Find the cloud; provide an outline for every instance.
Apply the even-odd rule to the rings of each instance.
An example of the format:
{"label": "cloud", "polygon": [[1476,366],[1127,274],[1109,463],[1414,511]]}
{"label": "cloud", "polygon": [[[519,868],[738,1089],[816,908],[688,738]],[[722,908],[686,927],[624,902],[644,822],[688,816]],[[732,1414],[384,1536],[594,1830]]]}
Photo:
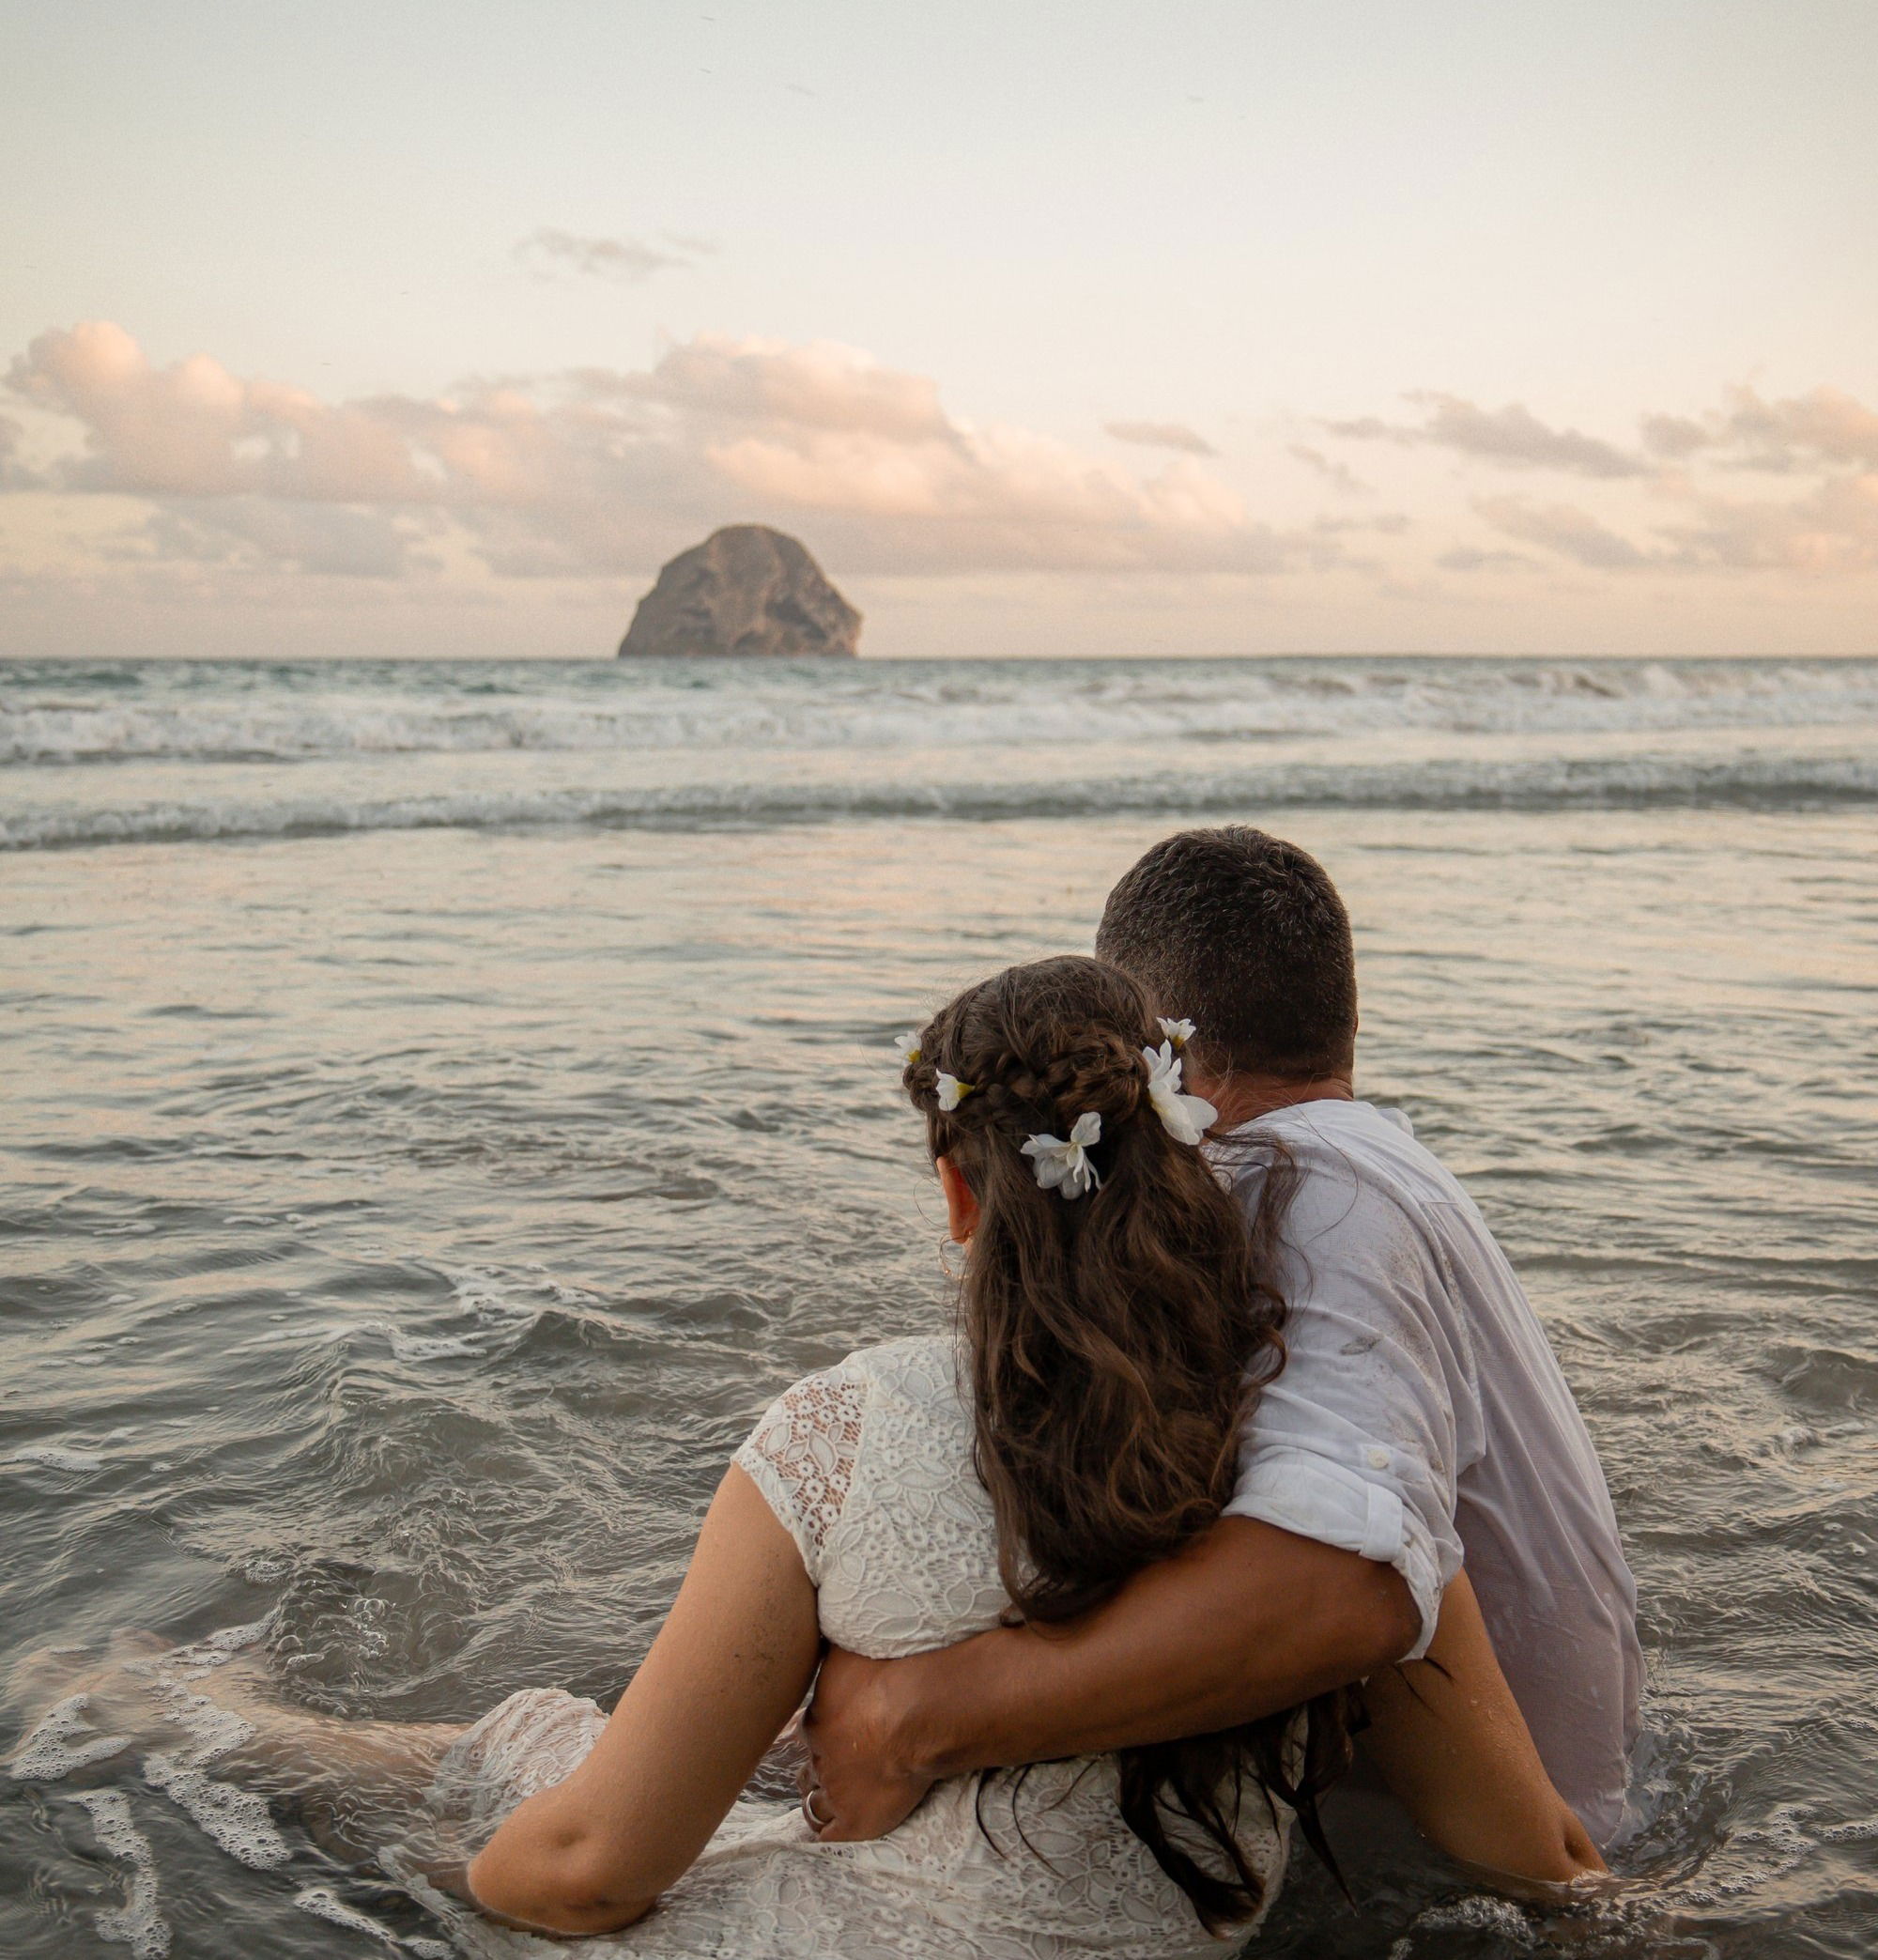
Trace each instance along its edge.
{"label": "cloud", "polygon": [[549,278],[562,271],[638,284],[665,270],[687,269],[715,249],[707,240],[666,233],[667,250],[634,239],[584,238],[555,228],[544,226],[517,243],[513,255],[539,277]]}
{"label": "cloud", "polygon": [[1652,527],[1653,542],[1640,546],[1574,504],[1543,504],[1516,497],[1482,498],[1473,508],[1494,528],[1523,542],[1537,545],[1592,570],[1626,572],[1645,568],[1672,572],[1778,572],[1807,576],[1855,575],[1878,568],[1878,471],[1831,474],[1793,501],[1740,500],[1686,486],[1679,493],[1689,517]]}
{"label": "cloud", "polygon": [[[966,575],[1028,572],[1248,574],[1338,569],[1394,578],[1409,563],[1364,557],[1408,524],[1403,512],[1269,524],[1193,452],[1129,462],[1013,424],[975,424],[950,411],[931,378],[886,366],[854,347],[701,334],[669,347],[650,365],[470,379],[450,392],[329,401],[292,384],[236,375],[206,353],[160,367],[121,326],[100,322],[39,334],[5,374],[18,417],[0,415],[0,488],[139,499],[130,532],[85,528],[92,564],[244,580],[313,574],[354,589],[477,563],[499,578],[586,579],[643,574],[716,524],[755,520],[800,531],[841,575]],[[1454,396],[1430,396],[1422,424],[1338,424],[1396,443],[1437,444],[1499,467],[1573,469],[1582,483],[1579,502],[1501,494],[1473,504],[1491,533],[1426,548],[1410,569],[1466,573],[1563,561],[1600,574],[1855,576],[1878,568],[1878,417],[1849,394],[1819,389],[1781,399],[1739,389],[1703,418],[1643,417],[1646,467],[1571,429],[1550,428],[1520,409],[1485,412]],[[1347,496],[1365,489],[1335,457],[1300,444],[1291,455]]]}
{"label": "cloud", "polygon": [[1316,520],[1312,530],[1319,535],[1356,532],[1367,532],[1390,535],[1401,534],[1412,528],[1412,519],[1404,512],[1381,512],[1371,514],[1336,517],[1321,517]]}
{"label": "cloud", "polygon": [[1651,563],[1651,555],[1599,522],[1592,514],[1571,504],[1541,504],[1520,497],[1505,496],[1478,500],[1473,507],[1487,522],[1507,534],[1545,548],[1588,568],[1599,570],[1632,570]]}
{"label": "cloud", "polygon": [[1128,444],[1164,448],[1201,456],[1215,456],[1219,452],[1193,429],[1180,423],[1144,421],[1117,421],[1104,424],[1105,432],[1114,439]]}
{"label": "cloud", "polygon": [[1743,570],[1774,570],[1816,575],[1856,573],[1878,567],[1878,471],[1829,476],[1805,496],[1788,502],[1698,498],[1694,521],[1664,529],[1681,563],[1694,566]]}
{"label": "cloud", "polygon": [[[1458,395],[1424,392],[1406,398],[1427,406],[1424,422],[1400,424],[1371,416],[1322,424],[1341,439],[1444,448],[1472,459],[1506,468],[1551,470],[1591,479],[1616,480],[1652,477],[1667,463],[1683,464],[1699,455],[1714,466],[1787,474],[1839,466],[1878,470],[1878,412],[1844,391],[1822,386],[1799,395],[1770,401],[1747,386],[1732,390],[1719,409],[1701,416],[1652,412],[1639,417],[1640,450],[1637,454],[1572,428],[1552,428],[1518,403],[1489,411]],[[1301,459],[1315,460],[1315,452],[1293,449]]]}
{"label": "cloud", "polygon": [[1341,494],[1353,496],[1370,494],[1373,486],[1359,480],[1347,465],[1325,455],[1322,452],[1305,445],[1290,445],[1289,454],[1327,479]]}
{"label": "cloud", "polygon": [[424,487],[408,449],[379,414],[362,405],[330,409],[305,391],[266,381],[241,382],[206,354],[193,356],[165,370],[153,369],[130,333],[106,321],[40,335],[10,367],[7,384],[28,402],[75,420],[85,432],[85,451],[51,465],[41,478],[48,487],[151,495],[217,496],[241,493],[372,502],[418,500]]}
{"label": "cloud", "polygon": [[[1842,390],[1823,386],[1794,396],[1769,399],[1748,387],[1731,390],[1717,409],[1700,416],[1652,411],[1639,418],[1640,446],[1636,455],[1575,429],[1549,426],[1517,403],[1490,412],[1452,394],[1409,396],[1427,407],[1423,423],[1403,425],[1370,417],[1324,424],[1338,437],[1435,447],[1495,467],[1555,471],[1617,490],[1636,484],[1681,514],[1638,527],[1635,504],[1624,526],[1584,505],[1514,496],[1482,497],[1472,508],[1500,533],[1594,572],[1779,572],[1806,576],[1858,574],[1878,567],[1878,412]],[[1812,483],[1787,501],[1742,498],[1729,490],[1729,471],[1810,477]],[[1460,544],[1434,562],[1444,570],[1468,572],[1532,563],[1521,553]]]}
{"label": "cloud", "polygon": [[[409,554],[419,519],[448,518],[491,568],[506,576],[579,576],[641,571],[711,524],[750,517],[788,524],[813,513],[817,547],[850,572],[1051,569],[1268,571],[1325,562],[1324,540],[1254,522],[1237,494],[1185,455],[1146,476],[1020,426],[971,424],[947,413],[931,378],[885,367],[853,347],[700,336],[671,347],[651,367],[470,383],[441,397],[390,395],[330,404],[295,386],[237,377],[205,354],[159,369],[121,326],[95,323],[39,335],[7,377],[15,394],[74,427],[80,440],[43,473],[47,487],[153,498],[170,513],[151,545],[182,557],[227,555],[377,575],[421,563]],[[349,505],[357,517],[314,529],[261,515],[278,506]]]}
{"label": "cloud", "polygon": [[669,349],[650,372],[623,376],[587,370],[577,378],[596,398],[627,394],[708,419],[837,432],[902,443],[946,440],[953,429],[941,406],[936,383],[928,378],[884,368],[862,352],[835,343],[791,344],[701,335]]}
{"label": "cloud", "polygon": [[1822,386],[1801,395],[1768,402],[1747,386],[1732,390],[1722,409],[1701,419],[1664,415],[1645,416],[1641,426],[1646,446],[1658,455],[1682,459],[1707,450],[1711,460],[1732,467],[1780,473],[1835,466],[1878,469],[1878,413],[1843,390]]}
{"label": "cloud", "polygon": [[0,489],[35,487],[38,478],[20,457],[20,445],[23,430],[16,419],[0,415]]}
{"label": "cloud", "polygon": [[1762,454],[1775,454],[1796,462],[1810,457],[1831,464],[1854,464],[1878,471],[1878,413],[1843,391],[1822,386],[1803,396],[1767,403],[1747,388],[1737,391],[1729,421],[1731,432],[1747,446]]}
{"label": "cloud", "polygon": [[1439,568],[1459,573],[1470,573],[1498,569],[1531,568],[1536,562],[1529,554],[1513,550],[1457,547],[1440,555],[1435,562]]}
{"label": "cloud", "polygon": [[397,579],[422,562],[413,551],[414,531],[409,520],[377,511],[346,505],[293,503],[252,497],[169,503],[151,514],[140,537],[150,556],[164,562],[181,561],[244,570],[269,568],[346,578]]}
{"label": "cloud", "polygon": [[1685,459],[1712,443],[1714,435],[1702,423],[1671,414],[1648,414],[1641,418],[1639,425],[1644,447],[1654,455],[1677,461]]}
{"label": "cloud", "polygon": [[1419,424],[1390,424],[1374,417],[1323,424],[1330,432],[1347,439],[1448,448],[1468,457],[1515,469],[1547,469],[1601,480],[1646,475],[1652,465],[1609,443],[1571,428],[1553,429],[1516,402],[1490,411],[1460,396],[1439,393],[1420,393],[1406,398],[1429,406],[1426,419]]}

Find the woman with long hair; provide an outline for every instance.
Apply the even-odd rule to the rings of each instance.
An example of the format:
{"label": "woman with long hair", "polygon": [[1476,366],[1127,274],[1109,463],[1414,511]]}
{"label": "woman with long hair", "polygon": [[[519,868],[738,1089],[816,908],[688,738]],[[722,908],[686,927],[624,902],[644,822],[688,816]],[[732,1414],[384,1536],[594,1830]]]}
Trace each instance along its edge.
{"label": "woman with long hair", "polygon": [[[1353,1698],[1339,1693],[1226,1733],[938,1783],[900,1829],[870,1844],[825,1840],[811,1789],[799,1811],[741,1795],[810,1689],[824,1641],[883,1659],[937,1647],[1013,1620],[1069,1622],[1207,1529],[1231,1493],[1240,1428],[1284,1360],[1283,1318],[1261,1242],[1282,1210],[1283,1165],[1268,1175],[1268,1208],[1253,1233],[1199,1148],[1215,1112],[1179,1088],[1182,1034],[1130,976],[1089,958],[1059,958],[1014,967],[963,992],[904,1044],[904,1090],[922,1118],[963,1264],[956,1327],[865,1350],[788,1389],[763,1418],[719,1486],[673,1612],[611,1717],[558,1690],[524,1690],[467,1730],[335,1721],[277,1705],[250,1670],[205,1671],[196,1690],[238,1708],[254,1733],[214,1770],[255,1773],[352,1838],[447,1918],[460,1946],[483,1954],[529,1952],[531,1933],[588,1937],[605,1953],[1029,1960],[1217,1953],[1255,1929],[1280,1884],[1293,1819],[1316,1841],[1315,1799],[1347,1760]],[[1441,1701],[1392,1691],[1378,1698],[1380,1754],[1433,1835],[1465,1813],[1474,1860],[1557,1879],[1596,1860],[1539,1870],[1531,1846],[1571,1834],[1495,1665],[1463,1580],[1451,1594],[1434,1653]],[[1496,1795],[1481,1826],[1483,1776]]]}

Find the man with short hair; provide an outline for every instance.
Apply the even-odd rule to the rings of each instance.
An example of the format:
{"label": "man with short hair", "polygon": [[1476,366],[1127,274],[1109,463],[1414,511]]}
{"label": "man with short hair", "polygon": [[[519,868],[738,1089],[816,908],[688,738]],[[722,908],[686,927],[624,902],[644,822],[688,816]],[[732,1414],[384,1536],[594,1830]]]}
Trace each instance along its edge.
{"label": "man with short hair", "polygon": [[1185,1085],[1219,1107],[1217,1157],[1253,1217],[1273,1156],[1289,1161],[1277,1276],[1287,1304],[1285,1368],[1264,1391],[1243,1439],[1238,1488],[1222,1519],[1180,1555],[1135,1575],[1107,1604],[1068,1628],[1003,1628],[933,1654],[881,1663],[831,1652],[806,1727],[827,1837],[868,1837],[893,1828],[938,1777],[1149,1743],[1242,1724],[1421,1654],[1432,1636],[1443,1590],[1465,1560],[1501,1664],[1553,1782],[1596,1842],[1608,1843],[1621,1817],[1641,1674],[1632,1581],[1594,1450],[1536,1317],[1472,1202],[1396,1113],[1354,1099],[1357,989],[1350,923],[1333,884],[1307,852],[1255,829],[1237,826],[1180,833],[1153,847],[1113,889],[1095,950],[1141,978],[1169,1015],[1193,1021]]}

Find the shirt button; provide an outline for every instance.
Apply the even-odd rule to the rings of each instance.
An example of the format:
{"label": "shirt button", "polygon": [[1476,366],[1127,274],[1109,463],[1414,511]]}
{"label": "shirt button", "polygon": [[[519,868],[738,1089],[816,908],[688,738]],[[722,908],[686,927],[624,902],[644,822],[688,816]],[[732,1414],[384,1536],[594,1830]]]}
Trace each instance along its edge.
{"label": "shirt button", "polygon": [[1365,1452],[1368,1464],[1374,1469],[1385,1470],[1389,1467],[1390,1459],[1388,1452],[1380,1447],[1371,1447]]}

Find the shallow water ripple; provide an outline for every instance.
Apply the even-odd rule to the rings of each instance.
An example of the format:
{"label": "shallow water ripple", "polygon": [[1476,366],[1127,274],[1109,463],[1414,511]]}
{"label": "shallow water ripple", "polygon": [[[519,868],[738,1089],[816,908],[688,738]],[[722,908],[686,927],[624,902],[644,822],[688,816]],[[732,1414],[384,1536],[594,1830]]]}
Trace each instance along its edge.
{"label": "shallow water ripple", "polygon": [[[279,1664],[299,1699],[346,1713],[454,1720],[532,1682],[611,1696],[651,1639],[722,1463],[776,1387],[858,1344],[926,1324],[942,1310],[938,1215],[895,1084],[889,1038],[956,982],[1010,959],[1086,942],[1106,885],[1164,824],[1088,818],[1000,823],[885,822],[722,833],[419,833],[15,857],[0,893],[12,1062],[0,1158],[1,1636],[9,1655],[141,1625],[179,1642],[274,1613]],[[1866,811],[1253,811],[1325,857],[1362,923],[1368,1092],[1404,1106],[1473,1189],[1530,1283],[1600,1443],[1642,1585],[1653,1686],[1624,1899],[1560,1923],[1482,1897],[1458,1874],[1378,1860],[1354,1914],[1302,1869],[1262,1951],[1316,1960],[1564,1952],[1624,1960],[1867,1954],[1878,1930],[1878,821]],[[0,1949],[35,1960],[96,1960],[166,1937],[173,1955],[368,1955],[436,1929],[303,1846],[280,1873],[229,1860],[131,1768],[87,1788],[0,1783]]]}

